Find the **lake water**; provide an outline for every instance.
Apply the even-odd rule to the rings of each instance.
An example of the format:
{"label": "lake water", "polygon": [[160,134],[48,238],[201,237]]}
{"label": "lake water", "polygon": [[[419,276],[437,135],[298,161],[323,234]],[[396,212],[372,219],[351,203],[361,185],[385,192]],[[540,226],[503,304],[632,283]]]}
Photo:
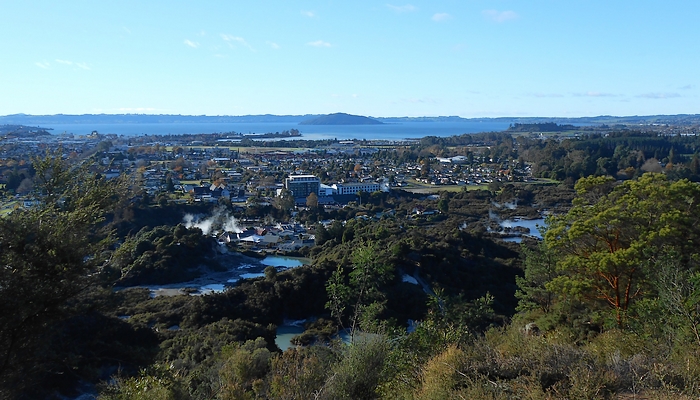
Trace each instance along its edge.
{"label": "lake water", "polygon": [[277,328],[276,333],[276,337],[275,342],[280,349],[284,351],[294,346],[291,343],[291,339],[296,336],[304,332],[304,328],[303,325],[282,325]]}
{"label": "lake water", "polygon": [[309,125],[299,125],[295,123],[153,123],[131,124],[127,123],[117,124],[44,124],[43,128],[52,128],[51,134],[71,133],[77,135],[88,135],[93,131],[97,131],[102,134],[114,134],[127,136],[201,134],[233,132],[246,134],[280,132],[293,129],[299,130],[302,136],[294,139],[316,140],[333,139],[401,140],[408,139],[417,139],[427,136],[445,137],[463,134],[494,131],[502,131],[508,128],[509,122],[450,121],[452,122],[406,122],[393,124],[371,125],[335,125],[331,126]]}
{"label": "lake water", "polygon": [[542,239],[541,235],[538,228],[545,225],[545,221],[543,218],[535,219],[521,219],[516,219],[504,220],[500,222],[500,226],[504,228],[524,227],[530,229],[529,235]]}
{"label": "lake water", "polygon": [[153,285],[143,286],[150,290],[152,297],[164,295],[169,296],[184,294],[186,288],[197,290],[190,293],[196,295],[202,295],[223,292],[227,286],[232,286],[237,283],[240,279],[252,279],[264,276],[263,269],[267,266],[273,266],[278,270],[283,270],[300,266],[311,262],[308,259],[282,256],[269,256],[253,264],[243,263],[228,271],[224,272],[216,272],[189,282],[185,282],[165,285]]}
{"label": "lake water", "polygon": [[280,268],[292,268],[300,266],[308,263],[311,261],[308,259],[300,258],[296,257],[278,256],[268,256],[262,260],[261,259],[261,264],[268,266],[272,266]]}
{"label": "lake water", "polygon": [[242,279],[252,279],[256,278],[263,277],[266,275],[263,273],[243,273],[245,274],[241,274],[240,277]]}
{"label": "lake water", "polygon": [[199,292],[202,294],[208,294],[216,292],[222,292],[226,289],[224,284],[208,284],[199,287]]}
{"label": "lake water", "polygon": [[[283,351],[295,346],[291,342],[292,338],[301,334],[305,331],[303,324],[305,320],[298,321],[286,322],[282,325],[277,327],[275,342],[278,347]],[[349,330],[346,329],[339,332],[336,337],[341,339],[343,343],[347,344],[351,343],[351,336]],[[360,332],[355,338],[371,335],[369,334]]]}

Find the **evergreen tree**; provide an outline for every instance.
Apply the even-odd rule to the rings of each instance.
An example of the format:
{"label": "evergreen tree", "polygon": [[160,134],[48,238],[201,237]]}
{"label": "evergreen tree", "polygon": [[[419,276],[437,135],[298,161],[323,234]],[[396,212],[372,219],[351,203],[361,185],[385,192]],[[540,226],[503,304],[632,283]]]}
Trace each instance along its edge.
{"label": "evergreen tree", "polygon": [[74,168],[57,153],[33,161],[37,172],[36,188],[43,201],[41,205],[25,210],[17,210],[0,220],[0,283],[0,396],[9,399],[31,388],[36,381],[52,375],[48,365],[56,360],[49,359],[51,352],[46,347],[53,327],[73,313],[71,302],[92,284],[106,259],[104,251],[111,241],[109,233],[102,229],[106,213],[118,198],[124,182],[118,179],[107,181],[90,172],[89,164]]}

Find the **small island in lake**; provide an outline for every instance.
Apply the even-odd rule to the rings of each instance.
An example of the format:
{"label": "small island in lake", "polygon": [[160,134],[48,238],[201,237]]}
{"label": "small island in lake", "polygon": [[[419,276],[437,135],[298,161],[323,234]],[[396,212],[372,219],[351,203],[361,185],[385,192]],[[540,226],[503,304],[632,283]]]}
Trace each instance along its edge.
{"label": "small island in lake", "polygon": [[299,123],[301,125],[374,125],[383,124],[382,122],[371,118],[343,113],[333,113],[335,114],[324,115],[310,120],[306,120]]}

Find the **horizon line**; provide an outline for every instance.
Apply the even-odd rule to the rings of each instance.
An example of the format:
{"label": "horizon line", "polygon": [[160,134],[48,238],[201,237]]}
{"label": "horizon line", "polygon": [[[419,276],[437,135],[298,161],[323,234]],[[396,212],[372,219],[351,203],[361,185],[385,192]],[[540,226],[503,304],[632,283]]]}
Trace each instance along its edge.
{"label": "horizon line", "polygon": [[[338,112],[337,113],[317,114],[308,113],[306,114],[243,114],[239,115],[221,114],[214,115],[202,114],[158,114],[136,113],[94,113],[72,114],[56,113],[58,114],[32,114],[20,113],[0,115],[0,118],[15,117],[21,116],[28,117],[51,117],[70,116],[74,117],[87,116],[158,116],[181,117],[203,117],[207,118],[220,117],[263,117],[267,116],[280,117],[297,117],[320,116],[338,114],[343,114],[359,116],[363,115]],[[458,115],[434,115],[412,116],[363,116],[370,118],[392,119],[393,118],[449,118],[472,119],[524,119],[531,118],[554,119],[568,119],[599,118],[603,117],[612,118],[647,117],[657,117],[700,116],[700,114],[692,114],[683,113],[677,114],[613,115],[608,114],[570,117],[564,116],[491,116],[465,117]]]}

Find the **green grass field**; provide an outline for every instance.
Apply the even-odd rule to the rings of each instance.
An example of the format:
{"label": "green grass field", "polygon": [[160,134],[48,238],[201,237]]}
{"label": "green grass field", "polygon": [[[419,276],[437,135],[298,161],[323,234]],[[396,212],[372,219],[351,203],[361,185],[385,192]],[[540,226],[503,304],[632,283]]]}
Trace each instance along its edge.
{"label": "green grass field", "polygon": [[424,184],[414,180],[408,180],[409,186],[405,187],[402,187],[402,189],[413,193],[430,194],[437,193],[442,191],[455,192],[459,192],[463,190],[478,190],[487,189],[487,185],[434,185]]}
{"label": "green grass field", "polygon": [[[463,190],[471,191],[474,190],[487,190],[489,186],[485,184],[475,185],[465,185],[461,186],[457,185],[433,185],[425,184],[412,179],[405,181],[410,185],[402,188],[402,189],[412,193],[429,194],[434,194],[442,191],[455,192],[459,192]],[[555,185],[561,182],[552,179],[542,178],[536,178],[536,180],[527,182],[513,182],[514,185]]]}

